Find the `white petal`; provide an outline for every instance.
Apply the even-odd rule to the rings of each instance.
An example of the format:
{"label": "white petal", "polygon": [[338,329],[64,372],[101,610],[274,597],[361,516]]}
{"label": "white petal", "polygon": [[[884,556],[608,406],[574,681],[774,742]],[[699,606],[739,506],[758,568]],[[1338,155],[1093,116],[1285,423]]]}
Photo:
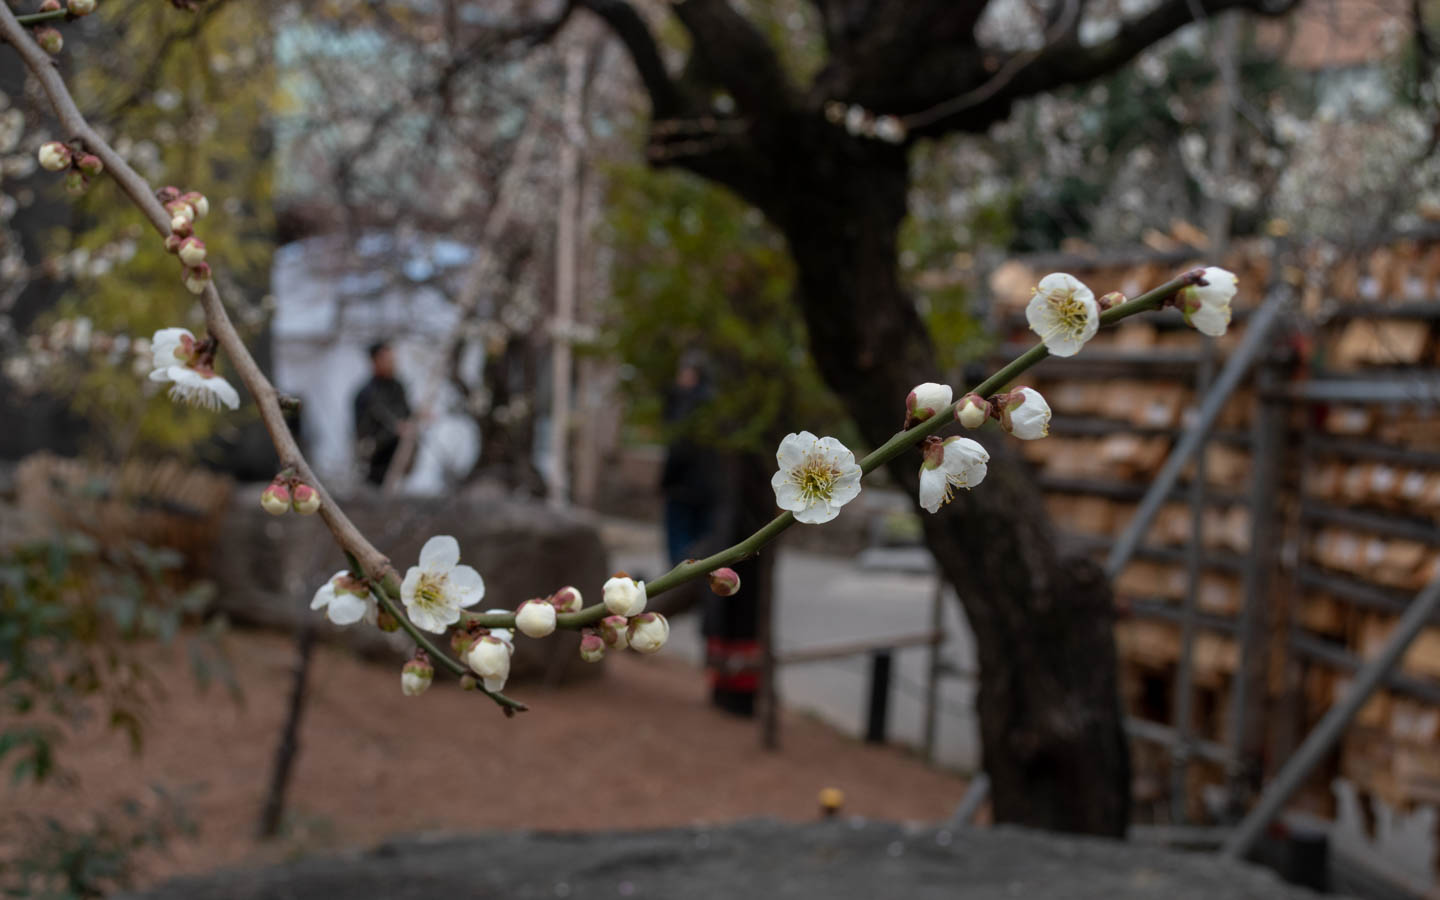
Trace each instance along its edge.
{"label": "white petal", "polygon": [[159,382],[169,382],[173,380],[170,374],[171,367],[167,367],[157,368],[151,371],[148,376],[149,380]]}
{"label": "white petal", "polygon": [[805,455],[812,450],[816,442],[815,436],[806,430],[799,433],[791,433],[783,439],[777,451],[777,461],[782,471],[786,471],[797,467],[803,462]]}
{"label": "white petal", "polygon": [[350,625],[363,619],[367,611],[367,604],[365,599],[348,592],[337,592],[334,598],[330,603],[327,612],[328,618],[337,625]]}
{"label": "white petal", "polygon": [[503,690],[507,680],[508,672],[506,676],[502,676],[488,677],[484,678],[484,685],[486,690],[492,693],[497,693]]}
{"label": "white petal", "polygon": [[460,549],[457,540],[452,536],[444,535],[430,537],[422,548],[419,559],[419,567],[427,572],[438,573],[447,572],[458,564],[460,557]]}
{"label": "white petal", "polygon": [[1058,316],[1049,301],[1048,295],[1037,291],[1028,303],[1026,309],[1026,317],[1029,327],[1038,334],[1045,334],[1055,326]]}
{"label": "white petal", "polygon": [[940,468],[926,468],[922,466],[919,479],[919,500],[922,507],[931,513],[936,513],[944,501],[946,489],[946,475]]}
{"label": "white petal", "polygon": [[1083,341],[1076,339],[1069,339],[1053,336],[1043,341],[1050,354],[1057,357],[1070,357],[1076,355],[1083,346]]}
{"label": "white petal", "polygon": [[310,607],[313,610],[318,610],[324,608],[334,600],[336,593],[332,583],[328,581],[314,593]]}
{"label": "white petal", "polygon": [[799,486],[787,480],[785,472],[778,472],[772,479],[772,484],[776,497],[776,504],[779,508],[789,510],[797,510],[803,508],[805,503],[801,496]]}
{"label": "white petal", "polygon": [[842,468],[854,463],[854,454],[835,438],[827,436],[818,440],[816,447],[828,457],[838,462]]}
{"label": "white petal", "polygon": [[401,600],[408,607],[414,602],[419,583],[423,573],[419,567],[409,567],[401,585]]}
{"label": "white petal", "polygon": [[459,619],[459,610],[453,607],[425,607],[417,606],[408,608],[408,613],[412,623],[422,630],[438,634],[442,634]]}
{"label": "white petal", "polygon": [[206,379],[206,385],[219,399],[221,403],[231,410],[237,409],[240,401],[237,391],[225,378],[214,376]]}
{"label": "white petal", "polygon": [[831,504],[837,507],[842,506],[855,498],[861,491],[861,474],[858,466],[853,473],[849,473],[841,477],[832,488]]}
{"label": "white petal", "polygon": [[838,516],[841,506],[834,504],[817,503],[806,508],[794,511],[796,521],[807,524],[821,524],[831,521]]}
{"label": "white petal", "polygon": [[447,595],[461,607],[469,607],[484,598],[485,586],[482,576],[472,567],[467,565],[458,565],[449,571],[446,580]]}
{"label": "white petal", "polygon": [[1187,316],[1189,323],[1202,333],[1212,337],[1222,336],[1226,333],[1231,317],[1231,310],[1228,304],[1224,305],[1214,304],[1202,304],[1201,308]]}

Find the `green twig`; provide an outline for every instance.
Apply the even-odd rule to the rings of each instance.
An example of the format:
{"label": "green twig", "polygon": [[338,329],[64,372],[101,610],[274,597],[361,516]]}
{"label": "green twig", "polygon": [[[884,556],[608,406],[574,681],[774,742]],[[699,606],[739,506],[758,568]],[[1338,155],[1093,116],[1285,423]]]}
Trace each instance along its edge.
{"label": "green twig", "polygon": [[16,21],[23,26],[30,26],[60,19],[66,18],[69,14],[68,9],[62,9],[16,16]]}
{"label": "green twig", "polygon": [[[705,559],[684,562],[646,584],[647,596],[653,597],[716,569],[746,559],[796,522],[793,513],[788,511],[780,514],[746,539]],[[867,474],[951,423],[957,401],[921,424],[898,433],[860,461],[860,468]],[[1101,326],[1108,326],[1139,313],[1158,309],[1183,288],[1197,283],[1201,272],[1197,268],[1135,298],[1103,312],[1100,317]],[[1050,355],[1042,343],[1030,348],[973,389],[974,393],[986,398]],[[596,604],[574,613],[558,615],[557,627],[574,629],[592,625],[608,614],[603,604]],[[514,614],[484,614],[464,613],[462,621],[486,627],[514,627]]]}

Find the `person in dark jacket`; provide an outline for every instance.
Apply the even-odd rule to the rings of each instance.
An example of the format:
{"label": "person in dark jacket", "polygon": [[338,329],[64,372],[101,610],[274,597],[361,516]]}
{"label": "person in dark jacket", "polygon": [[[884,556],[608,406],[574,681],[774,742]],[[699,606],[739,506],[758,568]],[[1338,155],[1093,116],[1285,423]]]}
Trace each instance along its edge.
{"label": "person in dark jacket", "polygon": [[359,460],[366,472],[366,482],[378,486],[382,484],[400,443],[401,436],[410,426],[411,412],[403,385],[395,377],[394,350],[386,342],[379,342],[369,348],[373,376],[357,393],[354,399],[354,420]]}

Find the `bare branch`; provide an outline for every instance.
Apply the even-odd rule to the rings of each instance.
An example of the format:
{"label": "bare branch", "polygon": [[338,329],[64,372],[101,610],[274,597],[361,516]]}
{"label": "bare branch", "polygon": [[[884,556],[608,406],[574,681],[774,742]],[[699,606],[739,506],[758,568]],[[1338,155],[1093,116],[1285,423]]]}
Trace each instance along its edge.
{"label": "bare branch", "polygon": [[728,0],[683,0],[672,7],[692,37],[692,64],[698,64],[701,76],[730,91],[741,109],[757,116],[775,116],[794,104],[794,90],[783,70],[774,48],[752,23],[733,8]]}
{"label": "bare branch", "polygon": [[576,5],[586,9],[603,19],[625,46],[650,97],[653,119],[666,119],[680,115],[682,108],[679,92],[664,64],[654,37],[645,21],[627,0],[575,0]]}

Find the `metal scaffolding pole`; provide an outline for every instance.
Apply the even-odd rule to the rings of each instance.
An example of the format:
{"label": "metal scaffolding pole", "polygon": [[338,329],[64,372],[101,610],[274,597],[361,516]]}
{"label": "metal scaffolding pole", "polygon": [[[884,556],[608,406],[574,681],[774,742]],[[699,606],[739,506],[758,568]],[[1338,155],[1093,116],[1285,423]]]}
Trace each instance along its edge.
{"label": "metal scaffolding pole", "polygon": [[1195,419],[1185,430],[1175,449],[1168,458],[1141,501],[1135,515],[1113,546],[1105,565],[1106,574],[1113,580],[1128,563],[1153,520],[1173,489],[1181,471],[1204,442],[1218,415],[1254,361],[1268,345],[1269,333],[1291,303],[1292,290],[1283,283],[1274,289],[1251,320],[1239,345],[1227,361]]}
{"label": "metal scaffolding pole", "polygon": [[1440,606],[1440,579],[1436,579],[1414,599],[1377,655],[1361,668],[1342,700],[1330,709],[1261,795],[1256,804],[1225,843],[1221,851],[1223,858],[1240,859],[1251,849],[1266,827],[1313,770],[1329,752],[1357,713],[1391,672]]}

